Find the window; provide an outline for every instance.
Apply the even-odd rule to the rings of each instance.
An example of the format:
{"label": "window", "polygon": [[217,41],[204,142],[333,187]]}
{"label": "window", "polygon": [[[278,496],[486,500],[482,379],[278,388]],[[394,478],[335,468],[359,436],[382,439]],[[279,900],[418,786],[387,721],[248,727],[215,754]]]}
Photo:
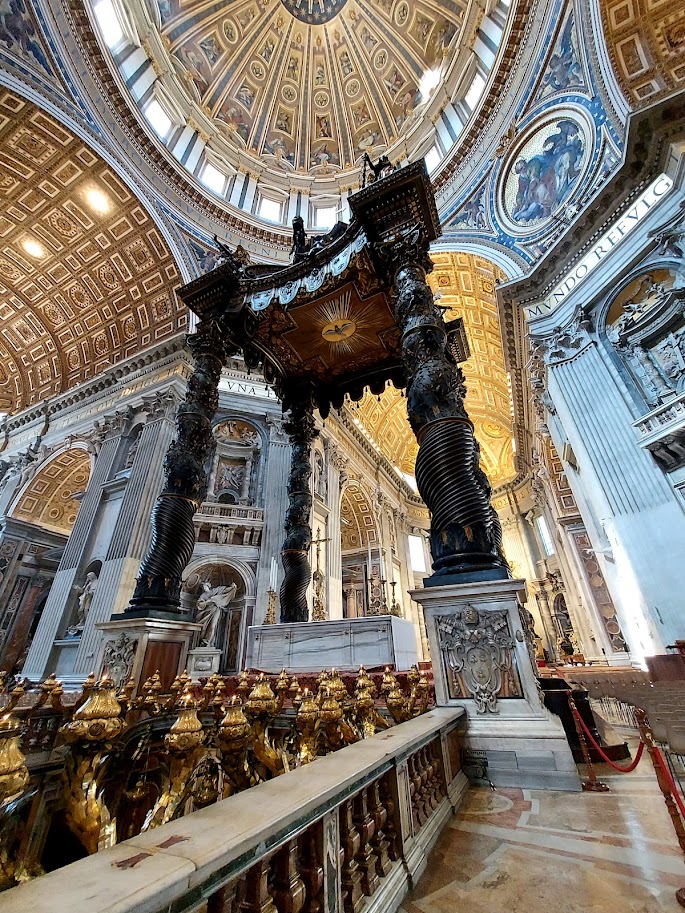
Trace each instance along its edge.
{"label": "window", "polygon": [[145,107],[143,113],[153,129],[160,139],[166,140],[173,126],[171,120],[157,99],[152,98]]}
{"label": "window", "polygon": [[421,536],[409,535],[408,539],[409,543],[410,558],[412,570],[416,572],[426,572],[425,554],[423,540]]}
{"label": "window", "polygon": [[541,515],[535,518],[536,527],[542,544],[545,555],[548,556],[555,554],[555,549],[547,523],[543,515]]}
{"label": "window", "polygon": [[471,85],[464,98],[464,102],[472,112],[481,96],[485,87],[485,79],[481,74],[476,73]]}
{"label": "window", "polygon": [[121,27],[119,19],[111,0],[102,0],[93,7],[93,9],[105,42],[111,50],[121,43],[125,36]]}
{"label": "window", "polygon": [[200,177],[200,179],[205,186],[219,196],[223,195],[226,183],[226,175],[209,162],[204,164]]}
{"label": "window", "polygon": [[441,160],[441,156],[436,146],[432,146],[426,154],[425,159],[426,167],[429,174],[435,171]]}
{"label": "window", "polygon": [[440,67],[435,68],[424,72],[419,83],[419,92],[421,96],[421,100],[425,101],[429,99],[432,92],[440,82]]}
{"label": "window", "polygon": [[333,227],[337,221],[337,207],[333,205],[331,206],[322,206],[314,208],[314,227],[322,229],[329,229]]}
{"label": "window", "polygon": [[281,202],[261,196],[259,201],[258,214],[261,217],[272,222],[282,222],[282,206]]}

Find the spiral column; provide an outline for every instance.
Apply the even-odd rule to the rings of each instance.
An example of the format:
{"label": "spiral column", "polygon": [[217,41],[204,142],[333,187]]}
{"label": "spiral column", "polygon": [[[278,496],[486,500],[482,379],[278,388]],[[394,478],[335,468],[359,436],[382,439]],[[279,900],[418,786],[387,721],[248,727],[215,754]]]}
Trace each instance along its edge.
{"label": "spiral column", "polygon": [[502,551],[502,536],[499,520],[490,502],[491,487],[480,465],[480,453],[473,426],[464,405],[465,387],[463,374],[450,350],[447,330],[442,312],[436,305],[425,275],[432,269],[426,238],[418,225],[392,241],[378,245],[377,253],[392,274],[395,300],[395,317],[402,334],[402,358],[407,379],[407,404],[409,420],[419,443],[416,471],[417,488],[431,513],[431,546],[435,583],[446,583],[449,576],[458,575],[460,581],[509,577],[509,570]]}
{"label": "spiral column", "polygon": [[207,489],[206,467],[214,447],[212,420],[218,408],[218,384],[227,349],[219,324],[212,320],[204,319],[199,324],[196,333],[187,337],[186,345],[194,357],[195,367],[189,380],[186,396],[176,413],[176,438],[169,447],[164,460],[164,487],[155,504],[152,514],[152,541],[142,562],[135,590],[125,614],[129,617],[173,618],[180,615],[180,594],[182,573],[191,558],[195,542],[193,515],[206,497]]}
{"label": "spiral column", "polygon": [[312,498],[310,490],[311,464],[311,445],[317,435],[314,420],[314,391],[312,385],[308,384],[289,392],[290,412],[284,427],[291,440],[291,469],[287,488],[289,501],[285,522],[286,535],[282,548],[282,559],[285,575],[280,589],[281,623],[308,622],[309,616],[306,593],[311,577],[309,554],[312,539],[310,518],[312,505]]}

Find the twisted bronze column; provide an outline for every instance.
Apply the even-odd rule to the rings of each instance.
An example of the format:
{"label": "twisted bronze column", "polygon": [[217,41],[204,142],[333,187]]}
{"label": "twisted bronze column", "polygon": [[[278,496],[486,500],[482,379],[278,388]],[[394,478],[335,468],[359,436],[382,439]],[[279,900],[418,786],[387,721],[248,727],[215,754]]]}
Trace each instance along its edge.
{"label": "twisted bronze column", "polygon": [[378,255],[392,272],[395,298],[395,316],[402,335],[402,358],[407,378],[407,406],[410,423],[419,443],[416,471],[417,486],[432,515],[430,543],[434,570],[434,583],[445,583],[447,575],[460,575],[459,581],[509,577],[509,568],[503,555],[501,529],[497,515],[490,503],[491,487],[479,464],[480,453],[473,427],[464,405],[465,388],[463,375],[449,349],[447,331],[442,312],[435,304],[432,291],[426,281],[426,273],[432,270],[427,243],[420,226],[408,231],[400,238],[377,246]]}
{"label": "twisted bronze column", "polygon": [[285,575],[280,589],[281,623],[309,621],[306,593],[311,577],[311,570],[308,556],[312,538],[310,520],[312,497],[310,492],[311,462],[311,445],[317,435],[314,423],[314,389],[309,383],[289,392],[290,412],[284,427],[290,437],[292,449],[290,475],[287,488],[289,497],[289,503],[285,521],[285,538],[282,549],[282,559]]}
{"label": "twisted bronze column", "polygon": [[211,423],[218,407],[218,385],[226,351],[226,344],[220,327],[215,321],[205,319],[199,324],[196,333],[187,337],[186,344],[194,356],[195,368],[189,380],[185,401],[179,406],[176,416],[177,436],[170,446],[164,459],[165,484],[152,512],[152,540],[141,566],[134,594],[125,612],[127,616],[172,618],[180,614],[181,575],[191,558],[195,542],[193,515],[206,497],[207,487],[206,466],[215,446]]}

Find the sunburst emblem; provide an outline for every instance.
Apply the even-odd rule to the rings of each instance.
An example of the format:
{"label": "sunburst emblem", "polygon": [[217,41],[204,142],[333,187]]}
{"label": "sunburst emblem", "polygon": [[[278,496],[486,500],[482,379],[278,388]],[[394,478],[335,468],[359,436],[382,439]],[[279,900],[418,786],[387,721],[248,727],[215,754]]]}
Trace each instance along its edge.
{"label": "sunburst emblem", "polygon": [[339,352],[350,353],[362,350],[369,340],[367,331],[372,325],[371,317],[373,312],[372,305],[362,306],[352,314],[351,301],[351,291],[347,290],[340,296],[324,303],[315,312],[315,319],[319,324],[322,338]]}

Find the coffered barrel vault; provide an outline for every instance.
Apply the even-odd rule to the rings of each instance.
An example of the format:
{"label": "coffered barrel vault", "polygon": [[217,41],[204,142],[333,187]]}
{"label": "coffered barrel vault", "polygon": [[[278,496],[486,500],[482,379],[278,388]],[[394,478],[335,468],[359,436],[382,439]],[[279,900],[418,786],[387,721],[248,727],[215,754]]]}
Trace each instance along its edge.
{"label": "coffered barrel vault", "polygon": [[174,290],[179,281],[179,271],[153,220],[111,167],[74,134],[36,106],[7,91],[0,95],[0,366],[0,410],[12,412],[47,399],[102,371],[113,363],[178,332],[188,322],[185,308],[177,301]]}

